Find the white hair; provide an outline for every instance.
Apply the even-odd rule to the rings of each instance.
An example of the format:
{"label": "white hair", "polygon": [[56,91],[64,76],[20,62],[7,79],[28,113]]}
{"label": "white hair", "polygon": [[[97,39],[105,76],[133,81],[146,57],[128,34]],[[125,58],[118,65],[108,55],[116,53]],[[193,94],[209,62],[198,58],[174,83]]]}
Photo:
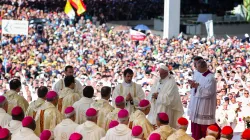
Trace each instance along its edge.
{"label": "white hair", "polygon": [[86,119],[91,121],[97,118],[97,115],[93,116],[90,116],[92,117],[86,116]]}
{"label": "white hair", "polygon": [[124,117],[126,118],[118,118],[118,122],[120,123],[124,123],[124,122],[129,120],[129,117]]}
{"label": "white hair", "polygon": [[65,117],[68,118],[72,117],[75,113],[75,111],[70,112],[72,113],[65,114]]}
{"label": "white hair", "polygon": [[151,106],[150,104],[144,107],[136,107],[140,110],[145,110]]}

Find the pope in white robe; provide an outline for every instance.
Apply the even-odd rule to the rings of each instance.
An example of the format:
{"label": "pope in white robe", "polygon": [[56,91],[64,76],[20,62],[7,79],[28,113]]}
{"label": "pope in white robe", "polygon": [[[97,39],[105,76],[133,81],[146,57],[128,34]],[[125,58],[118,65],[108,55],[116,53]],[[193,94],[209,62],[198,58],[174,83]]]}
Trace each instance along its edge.
{"label": "pope in white robe", "polygon": [[130,69],[126,69],[124,72],[124,82],[116,86],[113,92],[112,98],[113,104],[114,106],[115,104],[115,100],[117,96],[123,96],[125,98],[126,102],[126,109],[130,112],[128,113],[133,113],[138,105],[140,101],[141,100],[145,98],[145,95],[141,85],[137,84],[133,82],[132,81],[133,75],[133,71]]}
{"label": "pope in white robe", "polygon": [[150,94],[148,96],[148,100],[152,101],[151,102],[151,109],[148,118],[151,123],[152,124],[156,124],[156,117],[158,113],[163,112],[167,113],[169,117],[169,125],[174,128],[177,128],[176,123],[177,119],[181,117],[184,113],[184,111],[183,107],[176,82],[173,76],[170,75],[168,71],[168,67],[162,64],[161,65],[159,71],[161,79],[156,80],[156,83],[152,86]]}

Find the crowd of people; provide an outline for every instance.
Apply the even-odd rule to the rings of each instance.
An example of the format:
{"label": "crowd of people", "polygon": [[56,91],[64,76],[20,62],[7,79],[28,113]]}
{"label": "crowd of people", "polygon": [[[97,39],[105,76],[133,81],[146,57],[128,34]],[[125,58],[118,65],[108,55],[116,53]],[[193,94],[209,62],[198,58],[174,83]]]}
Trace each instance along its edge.
{"label": "crowd of people", "polygon": [[[165,39],[148,32],[145,41],[134,41],[130,39],[129,31],[114,32],[113,28],[109,28],[104,24],[98,27],[89,19],[82,17],[77,21],[73,21],[66,16],[64,12],[44,11],[33,8],[5,4],[1,4],[1,19],[8,19],[27,20],[35,18],[43,18],[47,20],[43,28],[43,32],[39,34],[35,25],[29,25],[29,36],[13,35],[5,35],[1,38],[0,63],[0,94],[5,95],[11,88],[11,79],[19,79],[21,83],[21,89],[17,94],[25,100],[22,109],[25,113],[28,107],[43,105],[44,101],[53,102],[55,94],[51,93],[47,96],[41,92],[45,86],[48,91],[54,90],[58,94],[59,98],[64,98],[65,94],[61,93],[66,83],[62,79],[68,76],[74,76],[75,84],[74,93],[77,93],[70,102],[71,106],[76,109],[80,106],[87,106],[81,110],[73,112],[82,112],[81,116],[85,116],[84,112],[90,107],[91,99],[85,99],[85,104],[73,105],[74,102],[81,101],[82,94],[84,88],[90,92],[89,85],[93,87],[93,96],[94,100],[99,100],[103,99],[102,92],[102,87],[111,87],[112,95],[122,92],[120,86],[124,81],[123,71],[128,68],[132,69],[134,73],[131,80],[139,85],[143,89],[139,92],[140,98],[126,103],[126,107],[137,103],[139,105],[141,99],[147,98],[151,105],[158,105],[162,103],[167,103],[168,99],[173,100],[170,95],[165,98],[157,98],[157,96],[166,97],[161,94],[152,94],[152,90],[157,91],[155,83],[157,83],[159,69],[159,64],[163,63],[168,66],[168,70],[176,82],[182,108],[179,108],[180,104],[169,103],[168,106],[178,106],[177,113],[168,113],[170,120],[171,127],[176,128],[175,124],[181,116],[183,109],[186,119],[190,116],[188,111],[188,107],[192,101],[192,88],[196,85],[189,84],[195,75],[194,56],[202,56],[207,63],[208,68],[213,74],[217,82],[216,95],[217,102],[215,120],[218,125],[222,128],[226,126],[232,127],[235,132],[243,132],[249,125],[246,121],[250,104],[249,89],[250,91],[250,80],[249,37],[246,33],[246,38],[243,43],[242,39],[236,37],[224,38],[202,38],[195,36],[188,38],[177,38]],[[50,116],[58,116],[55,125],[47,129],[51,130],[55,128],[63,119],[62,114],[68,114],[66,110],[68,106],[63,106],[57,109],[61,112]],[[157,127],[155,118],[160,116],[155,112],[151,112],[152,116],[149,123]],[[13,116],[12,110],[17,101],[9,102],[8,113]],[[87,119],[76,116],[76,124],[83,124]],[[32,116],[35,120],[40,122],[38,115],[31,112],[28,116]],[[25,117],[23,126],[31,123],[29,119]],[[90,117],[97,116],[93,108],[90,112]],[[111,98],[114,108],[116,104],[116,97]],[[133,107],[126,110],[131,114],[135,111]],[[166,112],[173,109],[165,110],[164,105],[160,111]],[[127,117],[126,111],[123,111],[121,117]],[[163,124],[167,114],[162,114]],[[95,110],[99,110],[102,104],[98,104]],[[66,68],[70,65],[73,66],[68,72]],[[41,135],[35,129],[36,135]],[[173,99],[179,102],[178,97]],[[45,106],[43,107],[48,108],[52,104]],[[92,96],[86,95],[87,97],[92,99]],[[72,108],[68,111],[72,114]],[[114,110],[117,114],[120,110]],[[104,128],[106,133],[108,128]],[[1,100],[4,104],[5,99]],[[59,100],[58,104],[63,102]],[[8,101],[10,97],[6,97]],[[77,133],[81,133],[80,129]],[[129,96],[128,99],[133,98]],[[40,93],[44,95],[36,94]]]}

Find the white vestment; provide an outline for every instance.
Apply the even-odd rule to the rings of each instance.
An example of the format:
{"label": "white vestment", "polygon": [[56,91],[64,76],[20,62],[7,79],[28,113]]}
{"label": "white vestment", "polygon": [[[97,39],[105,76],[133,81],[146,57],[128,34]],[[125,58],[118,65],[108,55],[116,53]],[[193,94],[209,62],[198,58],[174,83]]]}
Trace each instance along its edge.
{"label": "white vestment", "polygon": [[[58,93],[58,95],[60,91],[65,87],[64,80],[65,79],[61,79],[55,83],[52,89]],[[76,79],[75,80],[75,84],[74,93],[78,93],[80,96],[81,98],[83,95],[83,87],[81,83]]]}
{"label": "white vestment", "polygon": [[123,124],[119,124],[119,125],[115,127],[108,130],[106,136],[105,135],[105,140],[132,140],[131,129],[129,129],[127,125]]}
{"label": "white vestment", "polygon": [[99,140],[103,137],[105,136],[105,131],[104,129],[99,127],[96,123],[90,121],[86,121],[86,122],[78,126],[75,131],[76,132],[80,133],[83,137],[83,139],[81,140]]}
{"label": "white vestment", "polygon": [[219,127],[223,128],[225,126],[229,126],[233,127],[232,125],[236,123],[236,115],[235,111],[231,109],[226,109],[228,110],[220,109],[220,108],[216,110],[216,122],[219,126]]}
{"label": "white vestment", "polygon": [[73,104],[73,106],[75,110],[76,114],[76,118],[75,122],[79,124],[81,124],[85,122],[86,121],[86,117],[85,114],[87,110],[88,109],[92,106],[90,105],[95,101],[91,98],[82,97],[81,99]]}
{"label": "white vestment", "polygon": [[60,123],[55,127],[53,133],[54,131],[54,134],[55,140],[68,140],[71,134],[75,132],[76,127],[80,126],[78,124],[74,122],[70,119],[66,118],[68,119],[61,120],[63,121]]}
{"label": "white vestment", "polygon": [[3,127],[6,128],[13,134],[11,135],[13,135],[20,131],[20,130],[22,127],[22,122],[20,121],[15,120],[11,120],[8,124]]}
{"label": "white vestment", "polygon": [[130,84],[123,82],[123,83],[116,86],[113,93],[112,98],[113,107],[115,104],[115,100],[117,96],[123,96],[126,101],[127,94],[128,95],[130,93],[133,99],[133,104],[132,106],[131,102],[126,102],[126,109],[128,110],[129,114],[131,114],[135,111],[135,107],[137,107],[140,101],[141,100],[145,98],[145,95],[143,90],[141,86],[142,85],[137,84],[133,82],[130,83]]}
{"label": "white vestment", "polygon": [[14,135],[12,135],[12,140],[40,140],[40,138],[35,135],[34,131],[29,128],[23,127],[22,127],[19,132],[18,132]]}
{"label": "white vestment", "polygon": [[[151,123],[152,124],[156,124],[156,118],[158,113],[163,112],[167,113],[169,117],[169,125],[174,128],[178,127],[176,125],[176,123],[178,118],[182,117],[182,116],[184,113],[183,107],[176,82],[174,78],[170,75],[164,79],[160,80],[161,79],[156,80],[156,83],[152,86],[151,91],[147,99],[151,101],[151,107],[150,112],[148,116],[148,118]],[[152,98],[152,94],[159,92],[158,97],[156,100]]]}
{"label": "white vestment", "polygon": [[[210,73],[209,73],[204,76],[203,75],[195,77],[195,82],[200,84],[196,90],[193,87],[191,90],[191,94],[192,94],[191,98],[193,98],[190,103],[189,111],[190,119],[193,123],[204,125],[210,125],[215,123],[216,102],[216,81],[214,77],[214,74]],[[207,73],[206,71],[204,74]]]}
{"label": "white vestment", "polygon": [[[192,104],[196,102],[192,101],[195,99],[194,94],[191,94],[190,97],[190,101],[188,107],[188,116],[190,116],[192,108],[190,107],[194,106]],[[196,70],[194,72],[193,79],[191,80],[195,81],[195,79],[196,79],[201,76],[202,76],[202,74]]]}
{"label": "white vestment", "polygon": [[2,127],[8,124],[12,119],[12,117],[8,114],[6,112],[3,108],[0,108],[0,126],[2,126]]}

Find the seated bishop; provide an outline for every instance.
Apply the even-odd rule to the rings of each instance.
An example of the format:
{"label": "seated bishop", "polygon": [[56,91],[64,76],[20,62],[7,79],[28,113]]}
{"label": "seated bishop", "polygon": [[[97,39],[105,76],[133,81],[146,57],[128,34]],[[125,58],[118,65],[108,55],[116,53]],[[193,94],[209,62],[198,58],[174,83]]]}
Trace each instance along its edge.
{"label": "seated bishop", "polygon": [[130,122],[129,127],[132,128],[134,126],[141,126],[143,129],[144,138],[146,139],[154,129],[153,125],[152,125],[146,117],[149,114],[150,110],[150,102],[147,100],[141,100],[139,104],[138,110],[137,110],[132,114],[131,114],[130,118]]}
{"label": "seated bishop", "polygon": [[75,113],[75,109],[71,106],[70,106],[66,108],[64,112],[65,118],[65,119],[61,120],[63,121],[59,123],[54,129],[54,134],[55,140],[68,140],[70,136],[73,132],[75,132],[76,127],[80,126],[78,124],[74,122],[75,120],[76,115]]}
{"label": "seated bishop", "polygon": [[105,119],[106,121],[104,122],[106,122],[105,126],[106,126],[105,130],[107,131],[109,129],[108,127],[111,121],[114,120],[118,120],[118,113],[120,110],[125,108],[125,100],[123,96],[117,96],[115,100],[115,103],[116,107],[112,112],[108,113]]}
{"label": "seated bishop", "polygon": [[151,133],[157,133],[161,135],[161,140],[166,140],[169,136],[175,132],[175,129],[171,128],[168,124],[169,124],[169,118],[167,114],[163,112],[162,113],[158,113],[157,115],[156,122],[158,128]]}
{"label": "seated bishop", "polygon": [[36,136],[36,133],[35,135],[34,131],[36,128],[36,124],[33,118],[29,116],[25,117],[22,121],[22,127],[19,132],[18,132],[12,136],[12,139],[15,140],[40,140],[40,138]]}
{"label": "seated bishop", "polygon": [[49,130],[43,130],[43,131],[40,135],[40,140],[54,140],[54,136],[52,132]]}
{"label": "seated bishop", "polygon": [[106,136],[105,135],[105,140],[130,140],[132,139],[131,130],[128,126],[129,122],[129,112],[125,109],[123,109],[119,111],[118,116],[119,125],[118,125],[115,127],[108,130]]}
{"label": "seated bishop", "polygon": [[83,140],[99,140],[103,137],[105,136],[105,130],[97,125],[96,122],[97,124],[97,111],[93,108],[89,108],[86,112],[86,117],[87,121],[84,123],[80,125],[76,128],[75,132],[79,133],[83,136]]}
{"label": "seated bishop", "polygon": [[132,134],[133,140],[146,140],[144,137],[143,128],[140,126],[134,126],[132,129]]}
{"label": "seated bishop", "polygon": [[215,125],[210,125],[207,129],[207,133],[206,137],[201,139],[202,140],[216,140],[219,134],[219,128]]}
{"label": "seated bishop", "polygon": [[12,134],[13,135],[19,131],[20,131],[20,130],[22,127],[22,121],[24,118],[24,113],[21,107],[19,106],[17,106],[13,108],[11,113],[12,117],[12,120],[4,127],[7,128]]}
{"label": "seated bishop", "polygon": [[186,131],[188,127],[188,120],[185,118],[182,117],[178,119],[177,124],[178,130],[176,131],[167,138],[167,140],[195,140],[187,134]]}
{"label": "seated bishop", "polygon": [[228,126],[226,126],[222,128],[221,132],[221,136],[220,140],[232,140],[233,136],[233,131],[232,127]]}

